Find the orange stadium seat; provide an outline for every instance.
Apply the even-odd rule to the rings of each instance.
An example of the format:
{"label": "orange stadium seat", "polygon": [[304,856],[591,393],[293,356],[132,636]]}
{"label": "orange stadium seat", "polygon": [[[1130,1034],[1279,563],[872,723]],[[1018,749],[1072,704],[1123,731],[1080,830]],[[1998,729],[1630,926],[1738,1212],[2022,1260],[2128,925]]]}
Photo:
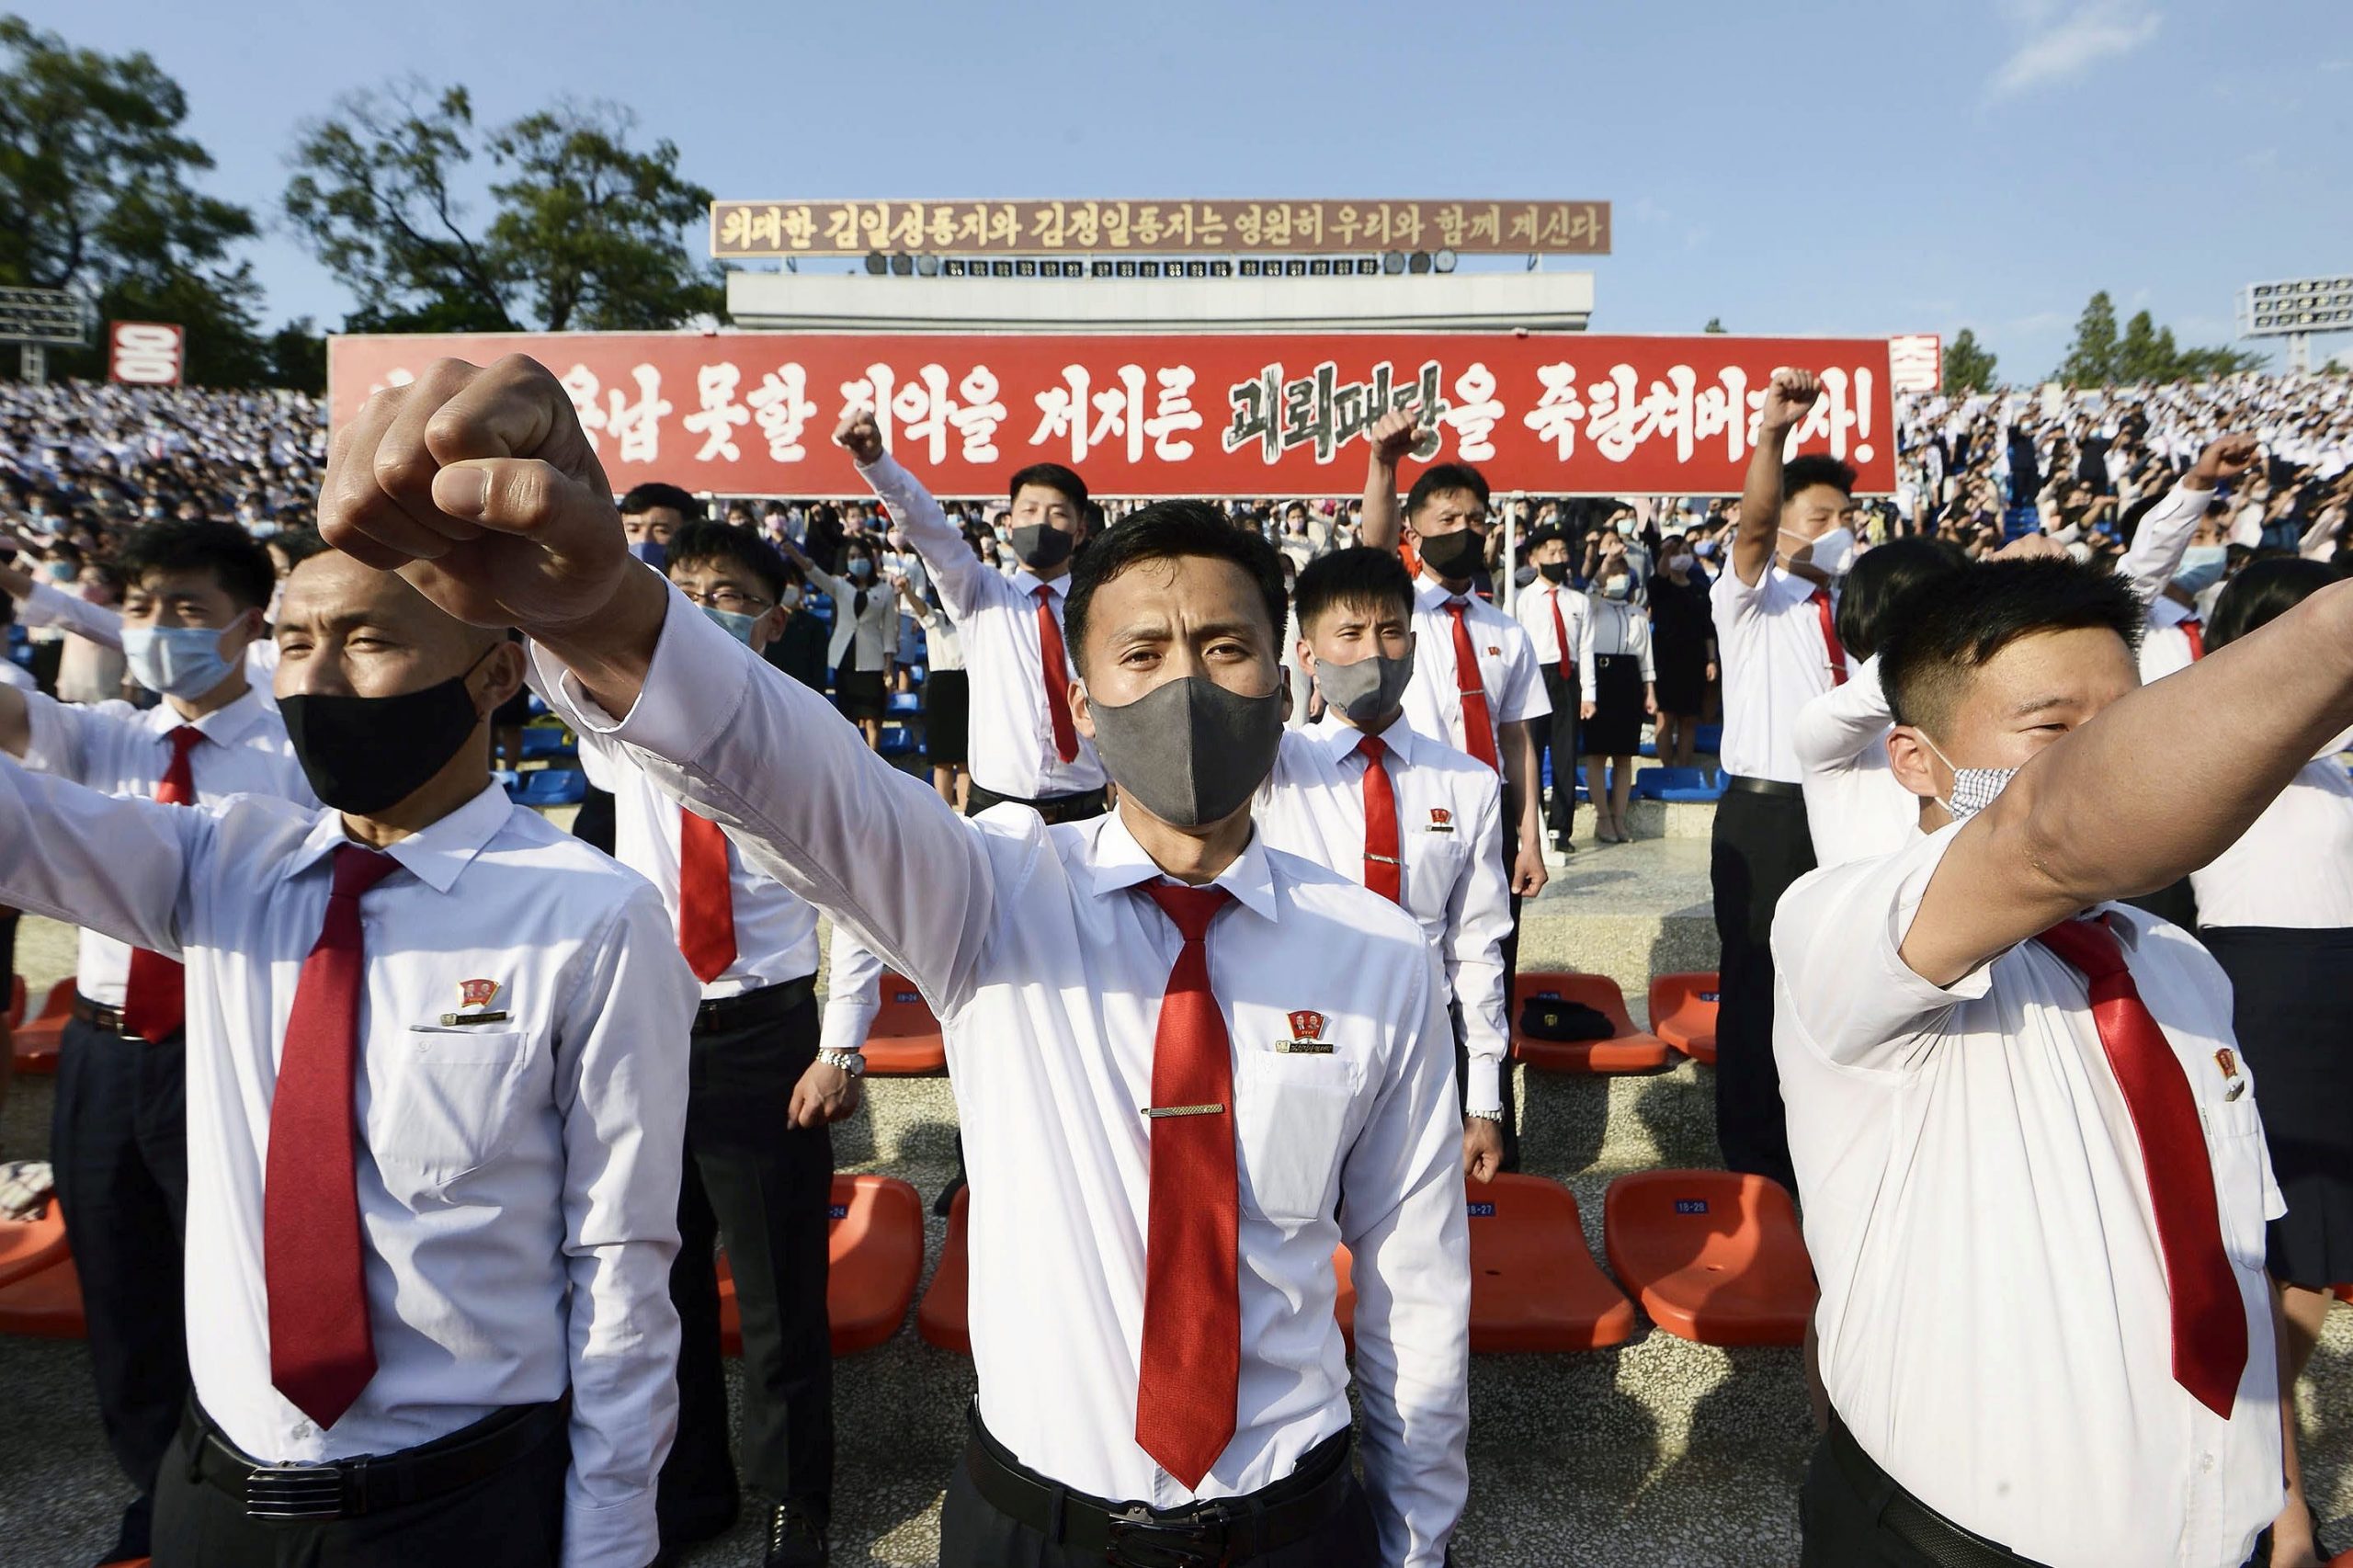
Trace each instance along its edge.
{"label": "orange stadium seat", "polygon": [[1648,995],[1651,1030],[1677,1051],[1704,1064],[1716,1061],[1716,1023],[1720,979],[1715,971],[1657,974],[1653,979]]}
{"label": "orange stadium seat", "polygon": [[[923,1205],[915,1188],[904,1180],[881,1175],[836,1175],[833,1181],[827,1301],[833,1351],[838,1357],[871,1348],[889,1340],[904,1318],[920,1276],[924,1250]],[[722,1348],[727,1354],[741,1355],[742,1342],[733,1282],[723,1256],[718,1262]]]}
{"label": "orange stadium seat", "polygon": [[51,1338],[82,1338],[87,1336],[77,1273],[70,1257],[63,1257],[47,1267],[34,1270],[0,1286],[0,1334]]}
{"label": "orange stadium seat", "polygon": [[[1633,1304],[1598,1268],[1586,1243],[1574,1194],[1556,1181],[1527,1175],[1505,1175],[1468,1189],[1472,1285],[1470,1349],[1481,1353],[1584,1351],[1621,1344],[1632,1336],[1640,1324]],[[1334,1257],[1340,1286],[1336,1313],[1353,1346],[1352,1257],[1344,1246]]]}
{"label": "orange stadium seat", "polygon": [[0,1220],[0,1287],[60,1263],[70,1256],[60,1206],[52,1198],[40,1217],[21,1221]]}
{"label": "orange stadium seat", "polygon": [[940,1073],[946,1067],[941,1027],[915,984],[887,968],[880,976],[880,1008],[871,1028],[864,1053],[870,1076],[919,1075]]}
{"label": "orange stadium seat", "polygon": [[1659,1327],[1680,1337],[1718,1346],[1800,1345],[1817,1291],[1792,1202],[1787,1191],[1769,1178],[1714,1170],[1658,1170],[1620,1176],[1609,1186],[1605,1201],[1605,1243],[1611,1269]]}
{"label": "orange stadium seat", "polygon": [[917,1309],[917,1330],[923,1340],[938,1348],[965,1355],[971,1355],[968,1312],[969,1255],[967,1222],[969,1187],[960,1187],[952,1202],[946,1240],[939,1263]]}
{"label": "orange stadium seat", "polygon": [[74,978],[69,977],[56,983],[49,992],[37,1014],[15,1031],[13,1042],[14,1067],[17,1072],[40,1074],[54,1074],[63,1029],[70,1017],[75,989]]}
{"label": "orange stadium seat", "polygon": [[[1508,1017],[1514,1055],[1532,1067],[1554,1072],[1604,1074],[1646,1072],[1665,1065],[1671,1056],[1666,1043],[1655,1035],[1637,1030],[1631,1023],[1620,986],[1608,976],[1563,971],[1522,971],[1514,979]],[[1550,1041],[1531,1039],[1519,1032],[1519,1019],[1526,1004],[1531,997],[1578,1002],[1605,1015],[1615,1027],[1615,1033],[1605,1040]]]}

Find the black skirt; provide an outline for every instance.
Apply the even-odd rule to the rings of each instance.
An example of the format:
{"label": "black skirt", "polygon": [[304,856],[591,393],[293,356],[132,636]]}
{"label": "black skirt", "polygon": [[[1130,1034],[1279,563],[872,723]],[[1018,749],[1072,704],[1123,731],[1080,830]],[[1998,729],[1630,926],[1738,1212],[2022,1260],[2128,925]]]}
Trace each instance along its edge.
{"label": "black skirt", "polygon": [[969,678],[965,670],[930,670],[923,687],[922,699],[926,759],[932,767],[964,766],[968,759],[969,710]]}
{"label": "black skirt", "polygon": [[1694,718],[1704,710],[1708,684],[1705,676],[1706,654],[1704,644],[1674,646],[1654,642],[1654,684],[1659,710],[1665,713]]}
{"label": "black skirt", "polygon": [[880,670],[855,671],[844,665],[836,669],[835,678],[836,707],[843,716],[854,722],[881,720],[884,716],[885,701],[883,676]]}
{"label": "black skirt", "polygon": [[2234,983],[2236,1044],[2253,1071],[2258,1109],[2275,1173],[2289,1210],[2269,1227],[2268,1266],[2274,1278],[2314,1290],[2353,1281],[2353,1011],[2346,1006],[2345,978],[2353,972],[2353,929],[2209,927],[2200,937]]}
{"label": "black skirt", "polygon": [[1599,654],[1595,657],[1596,711],[1592,718],[1582,721],[1578,740],[1581,753],[1587,756],[1630,756],[1638,751],[1643,720],[1643,690],[1639,656],[1631,654]]}

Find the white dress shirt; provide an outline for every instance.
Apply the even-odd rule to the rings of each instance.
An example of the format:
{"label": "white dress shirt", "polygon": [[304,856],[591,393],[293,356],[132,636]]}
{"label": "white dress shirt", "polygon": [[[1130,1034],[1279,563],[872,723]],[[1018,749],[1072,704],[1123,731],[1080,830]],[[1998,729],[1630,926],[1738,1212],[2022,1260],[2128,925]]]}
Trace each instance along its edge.
{"label": "white dress shirt", "polygon": [[2173,1381],[2169,1300],[2137,1136],[2075,970],[2029,940],[1943,989],[1911,971],[1898,949],[1956,827],[1892,855],[1809,873],[1782,898],[1774,925],[1775,1041],[1810,1254],[1823,1290],[1815,1322],[1829,1398],[1865,1450],[1930,1508],[2050,1568],[2238,1568],[2282,1504],[2281,1438],[2270,1289],[2265,1272],[2266,1222],[2283,1211],[2244,1061],[2217,1055],[2234,1043],[2228,980],[2187,933],[2125,906],[2106,906],[2140,993],[2174,1047],[2198,1104],[2216,1186],[2222,1235],[2247,1314],[2248,1357],[2231,1419],[2219,1418]]}
{"label": "white dress shirt", "polygon": [[[731,840],[728,844],[729,881],[737,955],[726,970],[699,989],[704,1001],[729,998],[814,975],[818,968],[817,914],[813,906],[746,861]],[[680,896],[681,805],[648,779],[625,748],[603,735],[580,732],[580,755],[590,781],[615,796],[615,859],[651,882],[661,896],[675,946],[677,942]]]}
{"label": "white dress shirt", "polygon": [[[1137,888],[1160,875],[1116,815],[1048,829],[1034,812],[1007,805],[968,822],[866,748],[819,698],[779,678],[675,594],[638,703],[619,722],[588,701],[568,672],[541,668],[579,729],[608,732],[638,751],[652,777],[727,824],[748,856],[836,918],[919,988],[942,1023],[971,1179],[971,1332],[983,1418],[1022,1462],[1085,1494],[1165,1507],[1256,1491],[1290,1473],[1308,1449],[1349,1425],[1347,1368],[1334,1312],[1334,1244],[1346,1241],[1356,1257],[1356,1361],[1367,1478],[1386,1562],[1438,1568],[1466,1494],[1468,1256],[1449,1028],[1425,937],[1409,915],[1324,869],[1252,842],[1215,881],[1234,895],[1206,939],[1211,981],[1233,1042],[1239,1188],[1241,1363],[1236,1435],[1196,1491],[1163,1472],[1134,1440],[1145,1271],[1152,1059],[1161,999],[1181,944],[1174,926]],[[1295,1013],[1319,1013],[1330,1054],[1290,1052]]]}
{"label": "white dress shirt", "polygon": [[[119,701],[90,707],[64,704],[34,693],[27,697],[29,736],[23,765],[106,793],[152,799],[175,754],[166,736],[186,722],[166,702],[143,710]],[[208,739],[189,751],[190,775],[199,804],[216,805],[237,794],[276,795],[311,810],[318,803],[293,753],[274,703],[254,690],[192,722]],[[121,1008],[132,949],[115,937],[87,926],[80,932],[75,990],[102,1007]]]}
{"label": "white dress shirt", "polygon": [[1894,853],[1918,837],[1920,800],[1894,779],[1885,743],[1893,722],[1875,655],[1853,666],[1849,681],[1815,696],[1799,710],[1793,733],[1793,746],[1802,770],[1809,826],[1819,866],[1829,867]]}
{"label": "white dress shirt", "polygon": [[1720,756],[1724,771],[1733,776],[1799,784],[1803,773],[1793,744],[1797,716],[1807,701],[1832,687],[1830,657],[1817,607],[1811,602],[1816,585],[1768,562],[1755,585],[1745,584],[1729,564],[1710,589],[1723,687],[1723,719]]}
{"label": "white dress shirt", "polygon": [[[983,564],[919,482],[888,455],[858,472],[890,510],[926,564],[940,604],[958,629],[970,685],[969,767],[973,782],[998,795],[1029,801],[1102,790],[1108,780],[1090,741],[1079,735],[1075,758],[1064,764],[1057,752],[1043,674],[1035,591],[1044,585],[1058,625],[1063,617],[1068,574],[1044,584],[1024,568],[1005,575]],[[1065,647],[1065,670],[1075,676],[1075,653]]]}
{"label": "white dress shirt", "polygon": [[33,692],[38,690],[38,682],[31,673],[11,658],[0,654],[0,684],[21,691]]}
{"label": "white dress shirt", "polygon": [[881,959],[865,947],[845,925],[835,921],[830,927],[825,1004],[821,1025],[820,1051],[862,1052],[880,1010],[880,981],[884,967]]}
{"label": "white dress shirt", "polygon": [[[1500,1074],[1507,1040],[1502,944],[1511,932],[1508,888],[1503,869],[1499,776],[1473,758],[1419,733],[1402,716],[1378,733],[1388,749],[1383,761],[1395,796],[1403,905],[1419,923],[1462,1015],[1469,1069],[1465,1107],[1471,1112],[1500,1111]],[[1259,794],[1254,813],[1269,846],[1310,859],[1362,884],[1367,835],[1362,786],[1368,765],[1358,748],[1362,733],[1328,713],[1305,731],[1285,731],[1274,770]]]}
{"label": "white dress shirt", "polygon": [[[1574,665],[1593,605],[1585,593],[1568,585],[1553,585],[1540,575],[1518,592],[1512,607],[1512,615],[1526,632],[1540,670],[1551,669],[1557,674],[1563,658]],[[1567,633],[1568,644],[1563,651],[1554,622],[1553,610],[1556,600],[1561,621]]]}
{"label": "white dress shirt", "polygon": [[[196,810],[106,795],[0,762],[0,898],[179,959],[187,965],[188,1186],[186,1286],[190,1372],[198,1400],[240,1449],[267,1462],[316,1462],[397,1451],[439,1438],[503,1407],[573,1396],[563,1540],[566,1568],[642,1568],[656,1550],[655,1480],[675,1427],[677,1323],[670,1299],[693,983],[650,886],[489,786],[466,805],[386,851],[403,867],[362,900],[366,973],[356,1075],[357,1184],[377,1372],[342,1418],[323,1432],[272,1387],[263,1248],[266,1155],[279,1057],[302,963],[324,923],[334,849],[347,842],[339,812],[254,795]],[[511,1016],[494,1028],[454,1024],[463,983],[487,979],[499,987],[490,1007]]]}
{"label": "white dress shirt", "polygon": [[2353,780],[2333,753],[2309,763],[2237,841],[2191,878],[2200,926],[2353,929]]}
{"label": "white dress shirt", "polygon": [[[875,576],[862,582],[845,576],[835,576],[812,564],[806,574],[811,583],[833,600],[834,609],[827,659],[829,668],[881,673],[884,668],[886,656],[894,655],[897,645],[897,602],[893,589]],[[867,596],[864,610],[858,609],[858,595]]]}
{"label": "white dress shirt", "polygon": [[2193,661],[2190,644],[2180,624],[2199,613],[2165,595],[2200,523],[2213,500],[2214,493],[2177,483],[2142,518],[2116,569],[2147,608],[2147,623],[2137,656],[2143,685],[2187,668]]}
{"label": "white dress shirt", "polygon": [[1647,615],[1627,603],[1605,598],[1596,599],[1580,634],[1577,661],[1580,701],[1597,700],[1597,673],[1599,659],[1606,656],[1631,656],[1637,659],[1641,679],[1646,684],[1655,681],[1650,623]]}
{"label": "white dress shirt", "polygon": [[[1455,598],[1442,584],[1426,574],[1415,584],[1415,666],[1404,703],[1404,717],[1420,734],[1438,738],[1468,755],[1471,751],[1457,675],[1453,618],[1449,608]],[[1465,597],[1464,626],[1471,641],[1494,730],[1494,753],[1502,759],[1501,726],[1550,715],[1551,704],[1528,633],[1512,617],[1473,593]]]}

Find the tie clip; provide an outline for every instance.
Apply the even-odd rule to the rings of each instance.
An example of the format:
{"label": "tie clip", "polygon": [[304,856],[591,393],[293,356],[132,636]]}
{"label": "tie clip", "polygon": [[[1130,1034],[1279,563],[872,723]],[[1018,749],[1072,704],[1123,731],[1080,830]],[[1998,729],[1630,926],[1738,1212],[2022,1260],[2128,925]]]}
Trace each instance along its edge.
{"label": "tie clip", "polygon": [[1402,860],[1394,858],[1374,854],[1368,851],[1364,858],[1383,864],[1392,866],[1402,866]]}
{"label": "tie clip", "polygon": [[1199,1116],[1222,1113],[1225,1109],[1224,1104],[1219,1103],[1157,1108],[1147,1108],[1143,1113],[1150,1119]]}
{"label": "tie clip", "polygon": [[456,1028],[508,1021],[510,1015],[505,1011],[486,1011],[443,1014],[438,1020],[444,1028]]}

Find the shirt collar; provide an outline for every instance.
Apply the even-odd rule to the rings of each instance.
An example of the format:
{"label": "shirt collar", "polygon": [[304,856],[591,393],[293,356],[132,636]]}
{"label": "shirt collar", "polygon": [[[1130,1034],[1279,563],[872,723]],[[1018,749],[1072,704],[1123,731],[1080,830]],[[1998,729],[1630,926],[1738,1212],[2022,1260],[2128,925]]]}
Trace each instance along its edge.
{"label": "shirt collar", "polygon": [[[1415,583],[1417,606],[1423,608],[1439,608],[1458,597],[1426,570]],[[1477,597],[1475,588],[1460,597],[1468,601],[1475,602]]]}
{"label": "shirt collar", "polygon": [[[1164,873],[1141,847],[1116,810],[1097,820],[1090,868],[1093,891],[1098,899],[1118,891],[1142,886],[1163,877]],[[1275,905],[1272,871],[1262,836],[1255,828],[1240,855],[1211,881],[1262,918],[1274,919]]]}
{"label": "shirt collar", "polygon": [[2161,628],[2175,627],[2188,619],[2195,619],[2198,613],[2195,608],[2183,605],[2161,591],[2151,602],[2150,614],[2152,620]]}
{"label": "shirt collar", "polygon": [[249,686],[247,690],[233,701],[193,721],[183,719],[165,701],[147,710],[149,723],[160,734],[168,734],[185,724],[192,724],[210,741],[222,744],[233,744],[257,725],[273,715],[273,706],[265,699],[258,688]]}
{"label": "shirt collar", "polygon": [[[437,892],[448,893],[458,878],[509,821],[516,809],[500,785],[489,780],[482,791],[460,807],[421,830],[394,842],[383,851]],[[341,812],[331,807],[323,810],[295,857],[292,870],[301,871],[352,840],[344,830]]]}
{"label": "shirt collar", "polygon": [[1027,566],[1017,569],[1011,580],[1024,597],[1034,600],[1037,590],[1042,586],[1048,588],[1057,600],[1065,597],[1069,581],[1067,571],[1051,581],[1040,580]]}
{"label": "shirt collar", "polygon": [[[1334,762],[1343,761],[1355,752],[1365,733],[1336,719],[1328,710],[1309,727],[1312,734],[1329,747]],[[1390,754],[1409,766],[1415,761],[1414,749],[1419,738],[1402,710],[1389,726],[1376,733]]]}

